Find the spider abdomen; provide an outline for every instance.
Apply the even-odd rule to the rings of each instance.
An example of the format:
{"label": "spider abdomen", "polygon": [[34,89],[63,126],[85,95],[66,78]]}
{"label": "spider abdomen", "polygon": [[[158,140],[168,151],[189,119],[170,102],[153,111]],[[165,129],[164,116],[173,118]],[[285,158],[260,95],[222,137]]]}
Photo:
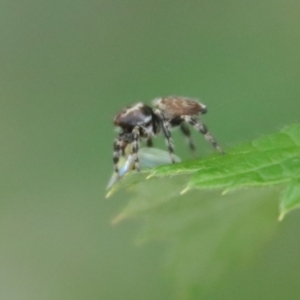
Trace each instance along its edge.
{"label": "spider abdomen", "polygon": [[189,116],[197,116],[203,114],[207,111],[206,106],[194,99],[182,97],[174,97],[170,97],[158,98],[153,101],[153,105],[162,112],[166,120],[170,120],[174,119],[175,123],[177,123],[175,120],[184,115]]}

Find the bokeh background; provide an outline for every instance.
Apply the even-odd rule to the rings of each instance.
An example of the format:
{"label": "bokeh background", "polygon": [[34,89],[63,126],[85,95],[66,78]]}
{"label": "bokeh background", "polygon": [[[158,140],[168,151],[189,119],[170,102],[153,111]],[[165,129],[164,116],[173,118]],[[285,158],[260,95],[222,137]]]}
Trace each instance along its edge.
{"label": "bokeh background", "polygon": [[[174,286],[168,277],[164,276],[163,265],[166,244],[154,243],[139,247],[134,246],[134,237],[140,226],[140,222],[130,221],[113,227],[110,222],[130,198],[125,194],[105,201],[105,188],[112,171],[112,144],[115,134],[112,123],[113,115],[126,105],[139,100],[148,103],[155,97],[166,95],[181,95],[199,98],[208,106],[209,112],[205,117],[205,122],[225,149],[237,143],[276,131],[286,124],[299,121],[300,99],[300,2],[292,0],[216,1],[149,1],[57,0],[47,1],[25,0],[1,0],[0,5],[0,121],[1,150],[0,269],[0,298],[5,300],[94,299],[174,299]],[[299,277],[300,266],[299,213],[295,212],[280,225],[281,229],[275,238],[263,251],[247,272],[231,273],[222,284],[209,293],[211,299],[298,299],[300,294]],[[184,160],[189,154],[180,136],[174,133],[177,152]],[[197,142],[202,154],[208,153],[210,149],[201,138]],[[163,146],[162,138],[157,140],[156,146]]]}

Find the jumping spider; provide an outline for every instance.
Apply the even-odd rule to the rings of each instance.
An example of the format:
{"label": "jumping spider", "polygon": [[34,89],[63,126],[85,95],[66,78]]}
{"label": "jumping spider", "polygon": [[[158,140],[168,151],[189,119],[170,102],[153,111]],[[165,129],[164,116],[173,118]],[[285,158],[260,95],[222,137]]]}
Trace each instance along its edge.
{"label": "jumping spider", "polygon": [[118,164],[120,156],[125,154],[125,148],[131,144],[135,170],[139,170],[139,160],[138,155],[139,141],[146,138],[147,146],[152,147],[152,138],[161,132],[164,134],[172,162],[175,163],[174,154],[174,148],[171,136],[170,129],[179,126],[183,134],[188,138],[190,150],[195,149],[187,123],[191,124],[196,130],[203,134],[207,141],[211,143],[216,150],[223,154],[224,153],[218,145],[216,141],[208,131],[206,127],[197,117],[207,112],[206,106],[202,104],[197,100],[184,97],[179,97],[169,96],[171,97],[158,98],[153,100],[153,108],[142,103],[137,103],[125,108],[117,114],[114,120],[114,125],[121,128],[123,130],[115,140],[113,145],[114,151],[113,155],[114,169],[117,175],[119,174]]}

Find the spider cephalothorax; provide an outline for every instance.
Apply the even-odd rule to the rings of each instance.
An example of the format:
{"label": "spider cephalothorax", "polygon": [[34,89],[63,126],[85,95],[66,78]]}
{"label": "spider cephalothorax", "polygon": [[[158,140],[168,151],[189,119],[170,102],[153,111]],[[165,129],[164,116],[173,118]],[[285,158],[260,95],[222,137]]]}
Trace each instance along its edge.
{"label": "spider cephalothorax", "polygon": [[152,137],[158,133],[160,128],[160,124],[158,118],[153,112],[152,108],[142,103],[138,103],[127,107],[117,114],[114,120],[114,125],[119,127],[123,130],[115,140],[114,145],[114,151],[113,158],[114,162],[115,170],[118,174],[118,168],[117,164],[121,155],[125,155],[125,149],[129,143],[131,144],[133,157],[135,162],[135,168],[139,171],[138,156],[138,148],[140,139],[147,139],[147,146],[152,146]]}
{"label": "spider cephalothorax", "polygon": [[182,132],[188,139],[191,150],[195,149],[187,123],[191,124],[196,130],[203,134],[206,139],[220,152],[224,153],[218,145],[216,141],[208,131],[205,125],[201,123],[198,117],[207,112],[206,106],[202,104],[197,100],[184,97],[180,97],[170,96],[171,97],[158,98],[153,100],[153,108],[142,103],[138,103],[131,106],[127,107],[117,114],[114,120],[114,125],[119,127],[123,130],[115,140],[114,145],[114,152],[113,156],[115,172],[118,174],[118,163],[120,155],[125,155],[125,148],[130,145],[135,164],[135,168],[139,171],[138,149],[140,139],[147,139],[147,146],[152,146],[152,137],[158,134],[162,131],[165,137],[172,162],[176,162],[173,155],[174,151],[170,130],[171,128],[179,126]]}

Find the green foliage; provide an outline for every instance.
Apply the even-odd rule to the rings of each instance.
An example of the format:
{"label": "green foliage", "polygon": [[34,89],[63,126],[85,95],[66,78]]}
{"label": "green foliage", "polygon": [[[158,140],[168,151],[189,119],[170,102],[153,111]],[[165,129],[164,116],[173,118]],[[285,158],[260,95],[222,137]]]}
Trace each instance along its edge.
{"label": "green foliage", "polygon": [[217,156],[213,156],[205,160],[201,160],[183,163],[177,165],[165,166],[155,169],[149,177],[154,176],[162,176],[178,174],[193,174],[183,192],[193,188],[204,189],[211,189],[222,188],[225,192],[243,187],[258,186],[268,186],[281,183],[285,183],[289,186],[287,191],[283,196],[281,200],[280,210],[280,220],[290,210],[296,208],[300,200],[297,196],[297,184],[300,178],[300,125],[296,124],[285,128],[280,132],[275,134],[263,137],[252,142],[241,145],[229,150],[225,157]]}
{"label": "green foliage", "polygon": [[169,269],[176,280],[180,298],[192,298],[194,291],[201,286],[213,283],[230,269],[247,264],[252,256],[274,231],[278,225],[276,218],[278,204],[274,200],[280,198],[279,213],[280,221],[290,211],[300,206],[300,123],[285,128],[279,132],[238,146],[228,150],[226,155],[214,155],[207,158],[163,166],[138,174],[134,173],[127,176],[114,188],[122,190],[126,189],[133,192],[133,196],[121,213],[115,218],[114,222],[118,222],[123,219],[133,217],[143,219],[145,226],[138,240],[142,242],[152,239],[170,240],[171,244],[169,256]]}

